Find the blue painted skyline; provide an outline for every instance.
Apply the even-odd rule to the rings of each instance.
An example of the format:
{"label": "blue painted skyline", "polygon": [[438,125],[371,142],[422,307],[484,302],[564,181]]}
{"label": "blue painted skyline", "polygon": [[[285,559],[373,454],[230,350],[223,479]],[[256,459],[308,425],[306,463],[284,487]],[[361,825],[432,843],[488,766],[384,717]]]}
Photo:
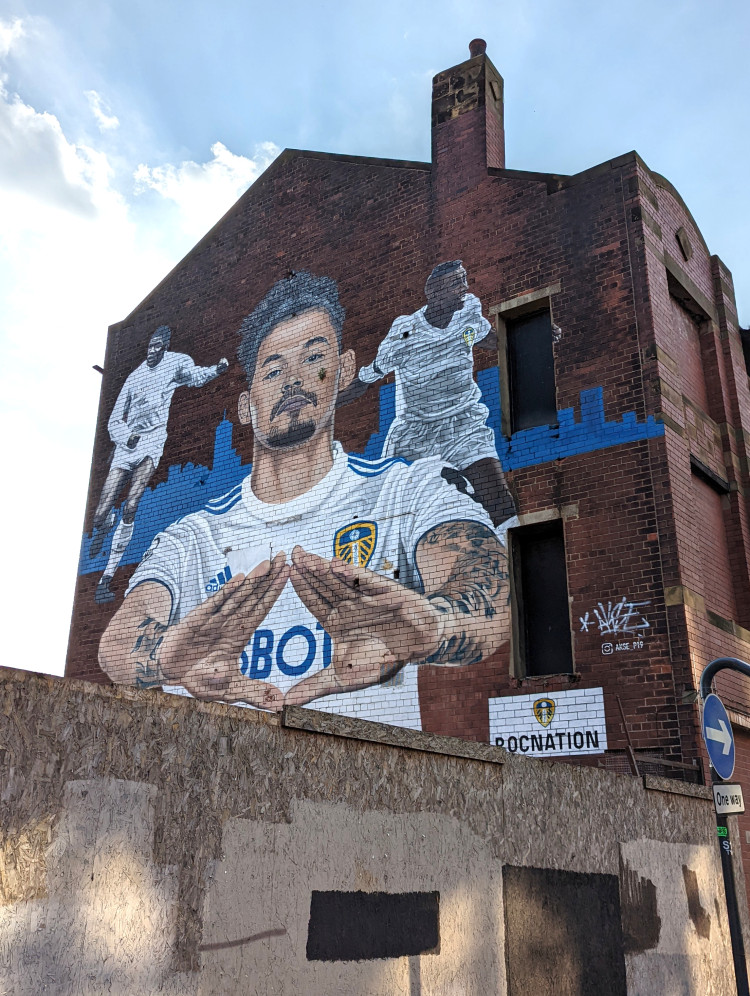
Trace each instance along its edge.
{"label": "blue painted skyline", "polygon": [[[581,419],[576,422],[574,408],[558,410],[558,423],[519,431],[507,439],[501,433],[499,381],[497,367],[478,372],[477,381],[490,414],[488,424],[494,431],[498,456],[505,470],[518,469],[626,443],[663,435],[666,427],[651,416],[640,422],[633,411],[625,412],[620,419],[607,421],[604,412],[603,389],[599,387],[582,391],[580,395]],[[122,565],[138,563],[155,535],[179,519],[204,507],[208,500],[219,497],[238,484],[251,472],[252,463],[243,463],[232,442],[233,423],[224,417],[215,430],[213,459],[211,468],[191,463],[169,466],[167,480],[145,491],[138,508],[133,537],[121,561]],[[379,459],[386,436],[395,415],[395,386],[387,383],[379,389],[379,430],[371,435],[362,454],[366,459]],[[109,542],[97,558],[88,558],[92,535],[85,534],[82,541],[79,562],[79,574],[101,573],[106,563]]]}

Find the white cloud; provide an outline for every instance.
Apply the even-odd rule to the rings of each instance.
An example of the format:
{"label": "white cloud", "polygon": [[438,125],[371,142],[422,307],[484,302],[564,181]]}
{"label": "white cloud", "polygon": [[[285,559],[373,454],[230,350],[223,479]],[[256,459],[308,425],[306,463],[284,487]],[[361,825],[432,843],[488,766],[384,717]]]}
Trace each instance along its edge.
{"label": "white cloud", "polygon": [[[15,623],[6,629],[3,664],[60,673],[64,664],[101,379],[90,367],[103,361],[107,326],[125,317],[193,244],[184,233],[211,225],[275,154],[275,146],[262,146],[254,160],[233,154],[217,142],[210,162],[139,168],[141,183],[156,192],[148,212],[134,211],[127,192],[132,193],[132,167],[66,134],[57,116],[32,106],[12,90],[6,77],[0,76],[0,292],[3,307],[0,316],[0,428],[7,485],[0,490],[4,569],[0,574],[0,600],[5,618]],[[7,52],[23,34],[23,24],[0,22],[0,53]],[[164,226],[165,204],[176,218]]]}
{"label": "white cloud", "polygon": [[86,90],[85,95],[89,103],[90,108],[101,132],[104,132],[118,128],[120,123],[118,118],[110,113],[111,109],[109,105],[96,90]]}
{"label": "white cloud", "polygon": [[20,18],[16,18],[10,22],[0,21],[0,58],[7,56],[17,40],[25,35],[23,22]]}
{"label": "white cloud", "polygon": [[40,113],[22,101],[17,95],[9,93],[0,82],[0,197],[12,191],[23,196],[31,196],[41,202],[83,215],[92,216],[97,211],[91,196],[102,183],[99,174],[107,172],[108,167],[104,156],[85,146],[75,146],[66,139],[56,117],[48,113]]}
{"label": "white cloud", "polygon": [[[151,251],[129,217],[127,205],[111,185],[112,167],[103,153],[67,140],[55,115],[38,111],[0,87],[0,295],[4,303],[0,327],[0,408],[5,466],[13,483],[0,491],[0,519],[5,525],[3,544],[5,561],[27,571],[28,581],[20,584],[7,569],[0,580],[0,595],[6,616],[17,624],[3,663],[56,672],[63,669],[100,380],[90,365],[102,361],[107,324],[125,315],[175,260]],[[42,619],[43,642],[23,636],[32,630],[38,633]]]}
{"label": "white cloud", "polygon": [[230,152],[222,142],[216,142],[211,147],[212,159],[205,163],[186,161],[177,166],[169,164],[155,167],[140,164],[135,171],[136,191],[153,190],[179,207],[181,225],[184,232],[194,238],[202,236],[229,208],[281,151],[271,141],[257,145],[253,159]]}

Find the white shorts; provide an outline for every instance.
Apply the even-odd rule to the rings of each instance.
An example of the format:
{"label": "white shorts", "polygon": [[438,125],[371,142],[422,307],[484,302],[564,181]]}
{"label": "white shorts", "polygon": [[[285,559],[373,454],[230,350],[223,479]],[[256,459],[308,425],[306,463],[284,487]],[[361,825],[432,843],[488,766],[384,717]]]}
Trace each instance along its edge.
{"label": "white shorts", "polygon": [[120,444],[116,446],[111,466],[114,468],[132,472],[148,457],[152,459],[155,469],[158,465],[162,455],[167,436],[165,429],[142,434],[135,448],[129,449],[126,445]]}
{"label": "white shorts", "polygon": [[431,421],[403,415],[396,418],[389,429],[383,448],[382,457],[402,457],[411,461],[428,457],[438,457],[462,471],[480,459],[498,459],[493,430],[485,424],[490,410],[484,405],[478,402],[463,411],[448,417]]}

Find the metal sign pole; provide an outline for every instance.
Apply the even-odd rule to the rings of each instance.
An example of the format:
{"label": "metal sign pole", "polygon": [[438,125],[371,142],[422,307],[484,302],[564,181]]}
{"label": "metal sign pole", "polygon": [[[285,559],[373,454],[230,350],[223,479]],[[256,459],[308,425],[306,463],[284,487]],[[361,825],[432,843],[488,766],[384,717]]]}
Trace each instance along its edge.
{"label": "metal sign pole", "polygon": [[[729,839],[727,816],[716,816],[723,876],[732,949],[738,996],[750,996],[746,959],[736,892],[731,844]],[[711,685],[716,674],[723,669],[730,669],[750,677],[750,665],[734,658],[719,658],[711,662],[703,671],[700,681],[700,695],[703,703],[711,693]],[[711,764],[711,774],[712,784],[723,782]]]}

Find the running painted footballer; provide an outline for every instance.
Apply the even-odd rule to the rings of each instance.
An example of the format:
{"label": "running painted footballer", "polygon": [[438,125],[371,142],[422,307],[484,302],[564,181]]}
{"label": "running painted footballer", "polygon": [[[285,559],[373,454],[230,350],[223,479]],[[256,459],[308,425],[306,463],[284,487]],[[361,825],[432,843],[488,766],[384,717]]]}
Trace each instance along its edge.
{"label": "running painted footballer", "polygon": [[339,399],[340,405],[356,399],[373,383],[394,372],[396,388],[396,412],[383,447],[382,456],[400,456],[410,460],[437,456],[458,469],[469,480],[472,490],[490,514],[494,524],[506,531],[509,519],[515,515],[515,505],[497,456],[493,432],[487,424],[489,411],[480,399],[480,390],[473,376],[473,349],[497,350],[497,334],[483,314],[480,300],[468,290],[467,273],[460,259],[438,264],[428,276],[425,287],[426,304],[412,314],[395,318],[372,363],[359,369],[358,377]]}
{"label": "running painted footballer", "polygon": [[120,392],[108,422],[108,430],[115,448],[109,472],[104,484],[93,520],[93,538],[88,552],[91,558],[98,556],[116,519],[114,506],[126,478],[130,477],[127,497],[123,505],[122,516],[112,539],[107,564],[95,590],[95,601],[100,604],[112,601],[115,596],[109,585],[133,535],[138,505],[160,461],[167,438],[167,424],[172,397],[180,386],[201,387],[226,371],[229,365],[224,357],[211,367],[198,367],[188,355],[170,351],[171,329],[164,325],[156,329],[149,341],[144,361],[128,376]]}

